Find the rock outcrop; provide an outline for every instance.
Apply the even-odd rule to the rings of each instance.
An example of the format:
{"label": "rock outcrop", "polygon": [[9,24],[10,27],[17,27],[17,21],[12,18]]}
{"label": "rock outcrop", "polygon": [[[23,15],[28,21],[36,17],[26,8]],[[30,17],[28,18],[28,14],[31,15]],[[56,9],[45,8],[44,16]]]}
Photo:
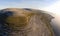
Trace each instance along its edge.
{"label": "rock outcrop", "polygon": [[32,9],[23,8],[25,9],[12,8],[8,8],[6,9],[0,10],[0,36],[54,36],[54,32],[50,24],[51,20],[53,17],[50,15],[46,13],[45,12],[45,11]]}

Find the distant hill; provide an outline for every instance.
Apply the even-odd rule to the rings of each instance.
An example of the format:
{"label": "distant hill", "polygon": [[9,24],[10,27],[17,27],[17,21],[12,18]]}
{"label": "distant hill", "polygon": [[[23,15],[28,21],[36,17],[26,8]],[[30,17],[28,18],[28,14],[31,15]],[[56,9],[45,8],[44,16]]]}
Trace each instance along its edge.
{"label": "distant hill", "polygon": [[8,9],[4,9],[0,10],[0,27],[1,25],[0,29],[1,31],[0,32],[1,34],[0,35],[3,36],[54,36],[54,32],[52,27],[51,26],[50,21],[51,23],[51,19],[53,19],[53,16],[49,15],[51,14],[46,13],[46,11],[39,10],[35,9],[23,8],[19,9],[21,8],[6,8]]}

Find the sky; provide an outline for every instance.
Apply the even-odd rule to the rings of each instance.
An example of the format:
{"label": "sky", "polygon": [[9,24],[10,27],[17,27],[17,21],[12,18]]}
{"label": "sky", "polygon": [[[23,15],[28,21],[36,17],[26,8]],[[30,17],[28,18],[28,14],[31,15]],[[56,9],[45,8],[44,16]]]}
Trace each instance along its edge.
{"label": "sky", "polygon": [[50,12],[60,15],[60,0],[58,1],[53,4],[52,4],[49,6],[42,8],[42,10],[50,11]]}
{"label": "sky", "polygon": [[49,6],[59,0],[0,0],[0,9],[9,8],[35,8],[33,9],[43,8]]}

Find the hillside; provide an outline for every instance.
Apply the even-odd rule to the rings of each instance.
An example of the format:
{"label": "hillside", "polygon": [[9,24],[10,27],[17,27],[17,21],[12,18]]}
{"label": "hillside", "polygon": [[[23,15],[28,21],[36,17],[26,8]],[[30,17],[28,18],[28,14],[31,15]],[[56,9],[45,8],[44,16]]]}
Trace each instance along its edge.
{"label": "hillside", "polygon": [[[35,9],[21,8],[22,9],[16,8],[6,8],[8,9],[4,9],[0,10],[0,24],[1,28],[0,28],[2,32],[0,32],[1,34],[0,35],[5,36],[3,35],[10,36],[54,36],[54,32],[50,24],[50,23],[53,18],[54,17],[50,15],[44,11]],[[7,33],[6,34],[6,32],[7,32]],[[5,33],[5,34],[4,35],[4,33]]]}

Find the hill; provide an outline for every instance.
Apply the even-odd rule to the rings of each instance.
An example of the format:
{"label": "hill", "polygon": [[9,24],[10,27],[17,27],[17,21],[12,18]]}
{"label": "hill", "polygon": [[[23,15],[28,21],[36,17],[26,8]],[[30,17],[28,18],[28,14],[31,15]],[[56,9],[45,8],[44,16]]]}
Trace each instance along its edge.
{"label": "hill", "polygon": [[21,8],[22,9],[16,8],[6,8],[8,9],[4,9],[0,10],[0,24],[1,28],[0,28],[2,32],[0,32],[1,34],[0,35],[5,36],[3,35],[10,36],[54,36],[54,32],[50,24],[51,20],[52,18],[53,20],[53,16],[50,15],[44,11],[35,9]]}

